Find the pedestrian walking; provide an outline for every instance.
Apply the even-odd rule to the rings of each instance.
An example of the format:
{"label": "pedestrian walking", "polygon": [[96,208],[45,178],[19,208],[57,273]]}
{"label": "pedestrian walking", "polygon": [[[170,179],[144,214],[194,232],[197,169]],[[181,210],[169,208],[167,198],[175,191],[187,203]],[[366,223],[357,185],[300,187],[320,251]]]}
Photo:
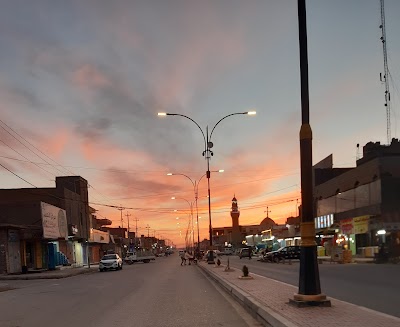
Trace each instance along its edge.
{"label": "pedestrian walking", "polygon": [[184,265],[186,265],[186,249],[185,251],[181,253],[181,266]]}
{"label": "pedestrian walking", "polygon": [[252,250],[253,249],[249,248],[248,255],[249,261],[252,257]]}
{"label": "pedestrian walking", "polygon": [[185,251],[185,263],[187,259],[189,263],[190,266],[191,264],[192,255],[189,253]]}

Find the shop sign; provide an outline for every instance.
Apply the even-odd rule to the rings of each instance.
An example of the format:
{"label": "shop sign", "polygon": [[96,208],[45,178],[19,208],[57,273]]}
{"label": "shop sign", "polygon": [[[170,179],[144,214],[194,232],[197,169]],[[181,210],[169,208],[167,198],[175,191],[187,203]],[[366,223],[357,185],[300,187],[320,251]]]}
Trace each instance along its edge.
{"label": "shop sign", "polygon": [[354,234],[353,219],[351,218],[347,218],[349,219],[342,219],[340,222],[340,228],[343,234],[350,235],[350,234]]}
{"label": "shop sign", "polygon": [[62,209],[46,203],[41,201],[41,210],[43,233],[43,238],[48,239],[55,239],[62,238],[67,239],[68,234],[67,231],[67,226],[66,211]]}
{"label": "shop sign", "polygon": [[355,234],[361,234],[368,233],[369,229],[369,216],[359,216],[361,217],[356,217],[353,219],[354,233]]}
{"label": "shop sign", "polygon": [[108,232],[101,231],[96,229],[91,229],[90,234],[90,242],[95,243],[101,243],[108,244],[110,241],[110,237]]}
{"label": "shop sign", "polygon": [[326,228],[330,227],[334,222],[334,216],[333,214],[329,214],[327,215],[320,216],[316,218],[315,219],[315,228],[319,229]]}

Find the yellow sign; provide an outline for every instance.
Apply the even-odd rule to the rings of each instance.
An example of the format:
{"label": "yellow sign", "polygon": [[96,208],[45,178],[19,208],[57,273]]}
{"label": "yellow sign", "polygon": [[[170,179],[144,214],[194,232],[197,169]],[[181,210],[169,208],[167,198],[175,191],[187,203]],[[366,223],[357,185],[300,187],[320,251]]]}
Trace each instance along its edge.
{"label": "yellow sign", "polygon": [[353,218],[353,223],[354,233],[357,234],[361,234],[368,233],[369,229],[369,217],[371,216],[359,216],[361,217],[357,217]]}

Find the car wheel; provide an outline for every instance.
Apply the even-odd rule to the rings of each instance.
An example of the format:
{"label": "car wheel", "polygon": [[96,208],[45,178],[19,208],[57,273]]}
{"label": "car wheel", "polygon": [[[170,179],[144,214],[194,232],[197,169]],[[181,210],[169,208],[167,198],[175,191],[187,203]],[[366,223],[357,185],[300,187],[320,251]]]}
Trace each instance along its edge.
{"label": "car wheel", "polygon": [[280,263],[278,262],[280,261],[278,257],[276,257],[272,260],[276,263]]}
{"label": "car wheel", "polygon": [[100,273],[101,272],[105,271],[103,269],[99,269]]}

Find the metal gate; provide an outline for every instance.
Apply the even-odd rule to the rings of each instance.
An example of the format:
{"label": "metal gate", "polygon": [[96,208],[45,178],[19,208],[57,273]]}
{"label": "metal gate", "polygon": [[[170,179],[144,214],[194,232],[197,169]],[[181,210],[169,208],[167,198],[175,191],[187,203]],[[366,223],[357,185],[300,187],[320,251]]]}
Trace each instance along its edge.
{"label": "metal gate", "polygon": [[20,245],[20,241],[19,234],[17,230],[8,230],[8,273],[20,273],[22,269],[21,264]]}

